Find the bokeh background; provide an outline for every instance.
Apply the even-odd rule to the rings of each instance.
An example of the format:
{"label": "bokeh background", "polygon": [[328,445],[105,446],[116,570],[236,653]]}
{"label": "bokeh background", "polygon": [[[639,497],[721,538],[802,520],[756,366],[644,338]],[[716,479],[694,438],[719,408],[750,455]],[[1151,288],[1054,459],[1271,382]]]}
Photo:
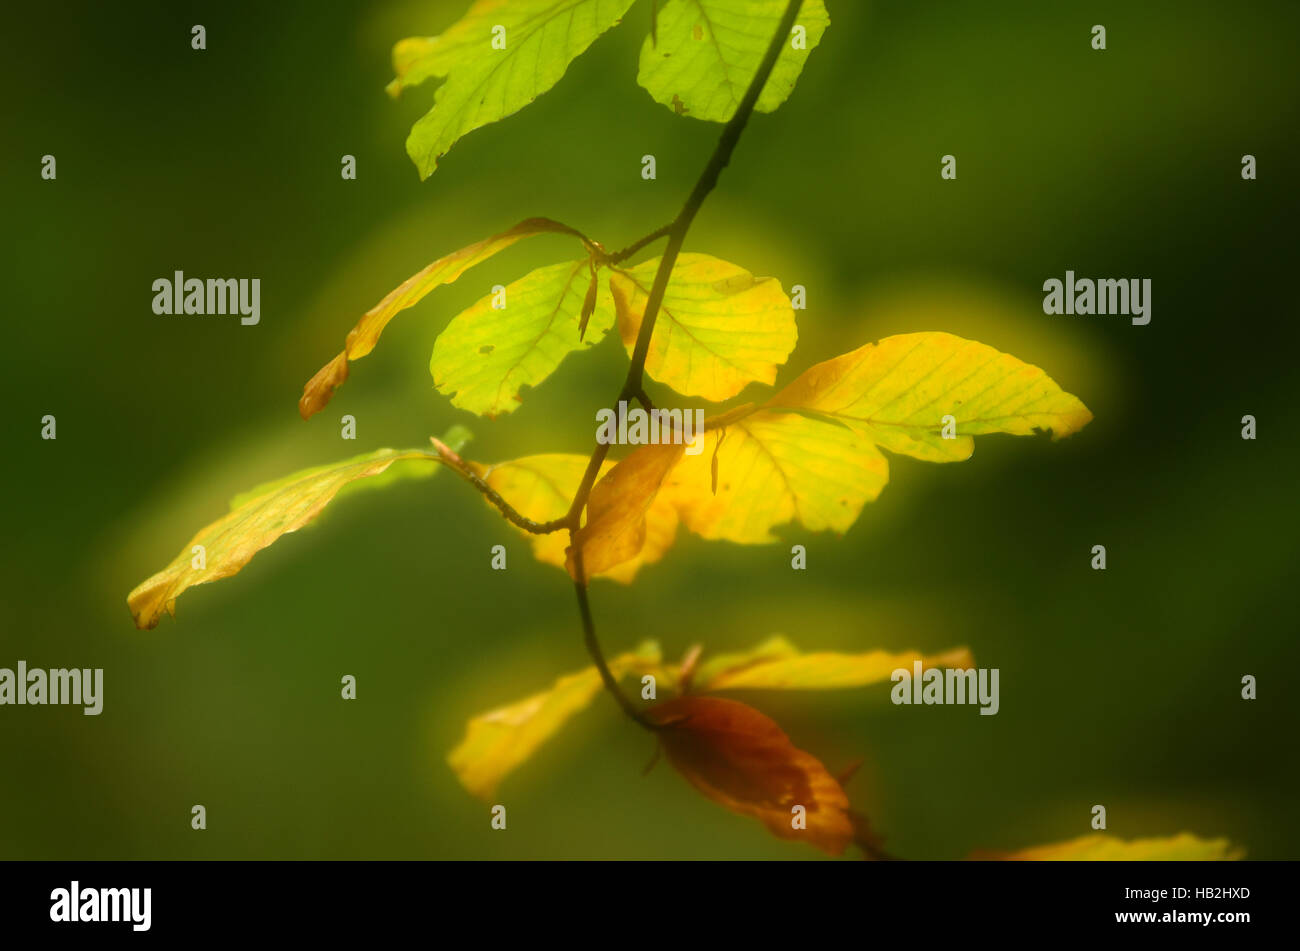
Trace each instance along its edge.
{"label": "bokeh background", "polygon": [[[444,760],[472,714],[518,698],[585,664],[571,588],[464,485],[445,475],[347,499],[312,528],[284,539],[233,579],[192,590],[154,632],[135,631],[124,598],[242,490],[296,469],[470,425],[474,459],[589,449],[595,421],[626,366],[615,338],[568,360],[507,419],[472,420],[432,390],[426,362],[440,328],[491,287],[571,252],[561,237],[517,246],[400,317],[324,414],[305,424],[295,410],[302,383],[335,352],[358,315],[429,260],[534,214],[558,218],[619,247],[672,217],[711,151],[720,127],[673,116],[634,83],[651,10],[643,0],[525,112],[465,137],[423,184],[402,149],[407,129],[432,103],[431,88],[386,98],[391,43],[447,27],[467,3],[26,4],[6,11],[2,63],[5,488],[0,665],[104,667],[105,712],[95,719],[72,707],[0,707],[0,858],[426,858],[577,857],[818,858],[701,798],[664,763],[642,777],[652,744],[603,697],[502,785],[509,831],[492,832],[486,806],[463,793]],[[1227,836],[1257,858],[1296,858],[1300,846],[1296,793],[1296,636],[1295,245],[1300,5],[1278,3],[827,2],[834,22],[784,107],[754,119],[687,244],[808,289],[798,349],[780,377],[889,333],[939,329],[978,339],[1043,367],[1094,410],[1096,421],[1067,442],[987,436],[961,466],[892,459],[893,481],[844,538],[787,531],[785,545],[743,548],[687,537],[629,588],[598,581],[592,600],[609,653],[653,637],[674,658],[696,641],[720,652],[782,633],[805,649],[972,649],[980,666],[1001,668],[1001,709],[891,706],[887,690],[748,696],[833,769],[865,759],[848,791],[901,856],[938,859],[1086,835],[1093,803],[1106,804],[1112,834]],[[262,324],[153,315],[151,281],[173,272],[262,278]],[[1153,322],[1044,316],[1041,283],[1069,269],[1082,276],[1152,278]],[[792,543],[808,546],[808,571],[789,570]],[[341,414],[357,416],[358,442],[339,440]],[[1257,155],[1259,180],[1241,181],[1241,154]],[[490,571],[489,548],[508,547],[509,570]],[[957,156],[958,180],[940,181],[940,155]],[[339,699],[341,675],[358,677],[359,700]],[[1092,545],[1108,546],[1109,570],[1089,569]],[[1259,677],[1259,700],[1238,698],[1245,673]],[[357,156],[359,180],[340,180],[341,155]],[[57,442],[38,438],[44,414],[58,416]],[[1093,23],[1108,27],[1108,50],[1089,48]],[[39,178],[44,153],[58,157],[57,182]],[[193,23],[207,26],[208,50],[190,50]],[[193,803],[207,806],[208,830],[190,830]],[[1257,441],[1239,438],[1245,413],[1259,418]],[[645,153],[658,156],[658,180],[639,177]]]}

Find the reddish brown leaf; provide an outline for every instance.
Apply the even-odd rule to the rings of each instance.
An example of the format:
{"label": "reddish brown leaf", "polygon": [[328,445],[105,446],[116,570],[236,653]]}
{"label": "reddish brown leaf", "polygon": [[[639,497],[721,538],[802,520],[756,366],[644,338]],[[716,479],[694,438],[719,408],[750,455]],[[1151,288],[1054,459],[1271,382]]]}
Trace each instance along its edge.
{"label": "reddish brown leaf", "polygon": [[[664,727],[658,734],[669,761],[704,795],[732,811],[759,819],[774,835],[785,839],[804,841],[833,855],[840,855],[856,835],[847,797],[840,785],[817,758],[796,748],[774,721],[746,704],[716,697],[681,696],[658,705],[649,712],[650,719]],[[797,828],[795,806],[804,807],[806,828]]]}

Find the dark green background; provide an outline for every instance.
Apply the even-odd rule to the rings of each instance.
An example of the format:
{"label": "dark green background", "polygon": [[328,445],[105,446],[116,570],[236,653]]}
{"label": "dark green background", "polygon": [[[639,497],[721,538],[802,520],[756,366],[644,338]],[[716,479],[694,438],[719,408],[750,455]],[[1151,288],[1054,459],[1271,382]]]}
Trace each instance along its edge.
{"label": "dark green background", "polygon": [[[554,216],[618,247],[672,217],[711,151],[720,127],[673,116],[634,83],[650,5],[643,0],[531,108],[463,139],[424,184],[403,152],[406,131],[433,100],[424,87],[393,103],[383,94],[394,40],[444,29],[467,4],[421,3],[30,4],[6,11],[3,64],[5,534],[0,665],[105,667],[105,712],[93,719],[70,707],[0,707],[0,858],[331,857],[815,857],[703,799],[665,765],[641,777],[652,745],[603,697],[501,787],[510,829],[497,833],[443,762],[471,715],[528,693],[585,664],[571,588],[465,486],[445,476],[347,499],[315,528],[282,540],[234,579],[190,591],[154,632],[135,631],[124,598],[242,489],[299,468],[470,424],[473,457],[490,461],[545,451],[585,452],[626,361],[614,338],[569,360],[508,419],[475,421],[432,391],[426,360],[441,326],[491,287],[572,252],[560,237],[514,248],[400,317],[324,414],[305,424],[295,411],[302,383],[332,355],[359,313],[427,261],[530,215]],[[778,631],[806,649],[974,649],[978,665],[1001,668],[1001,712],[890,705],[887,690],[748,696],[833,769],[866,758],[849,791],[900,855],[922,858],[1042,844],[1088,834],[1091,805],[1106,804],[1112,834],[1226,836],[1260,859],[1298,856],[1296,650],[1295,247],[1298,6],[1292,3],[827,3],[834,21],[785,106],[754,119],[686,244],[809,289],[798,349],[780,378],[883,335],[925,329],[969,335],[1042,366],[1095,412],[1095,422],[1064,443],[987,436],[961,466],[892,459],[892,483],[844,538],[789,531],[784,546],[738,547],[686,536],[633,586],[594,585],[596,620],[611,653],[655,637],[673,658],[697,640],[712,650],[744,648]],[[262,323],[154,316],[150,282],[173,272],[262,278]],[[1152,278],[1153,322],[1044,316],[1040,285],[1070,268],[1082,276]],[[789,570],[791,543],[808,545],[808,571]],[[359,441],[340,442],[341,414],[357,415]],[[1238,699],[1242,674],[1259,677],[1259,700]],[[488,550],[507,545],[510,570],[491,572]],[[1240,180],[1241,154],[1258,156],[1259,180]],[[1092,545],[1108,546],[1108,571],[1089,570]],[[358,156],[359,180],[340,180],[342,154]],[[359,700],[339,699],[341,675],[358,677]],[[58,416],[58,441],[38,438],[43,414]],[[1259,418],[1258,441],[1238,438],[1244,413]],[[190,831],[191,804],[207,806],[208,830]],[[207,26],[208,50],[190,50],[191,24]],[[958,180],[939,180],[944,153],[958,156]],[[1108,27],[1108,50],[1090,49],[1091,24]],[[658,181],[639,178],[644,153],[658,156]],[[39,178],[44,153],[57,155],[58,181]]]}

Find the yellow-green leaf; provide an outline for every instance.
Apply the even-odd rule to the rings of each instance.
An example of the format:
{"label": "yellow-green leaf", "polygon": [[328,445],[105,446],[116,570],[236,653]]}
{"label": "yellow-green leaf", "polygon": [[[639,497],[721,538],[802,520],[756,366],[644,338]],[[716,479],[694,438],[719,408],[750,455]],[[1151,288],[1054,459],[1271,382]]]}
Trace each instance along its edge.
{"label": "yellow-green leaf", "polygon": [[[810,531],[831,530],[842,534],[854,523],[865,503],[874,500],[888,480],[887,460],[866,437],[842,425],[797,414],[760,410],[706,434],[702,453],[684,457],[665,481],[662,494],[673,501],[685,526],[703,537],[751,544],[776,541],[770,529],[794,520]],[[716,452],[716,493],[713,488]]]}
{"label": "yellow-green leaf", "polygon": [[393,96],[432,77],[446,80],[436,89],[434,106],[412,129],[405,145],[423,180],[435,171],[438,161],[463,135],[518,111],[559,82],[571,61],[584,52],[597,37],[618,22],[634,0],[475,0],[463,17],[438,37],[406,39],[397,44],[392,54],[396,78],[387,88]]}
{"label": "yellow-green leaf", "polygon": [[971,858],[1034,861],[1056,860],[1079,861],[1216,861],[1240,859],[1245,853],[1226,839],[1203,839],[1185,832],[1171,837],[1127,840],[1104,834],[1085,835],[1069,841],[1028,848],[1012,853],[978,853]]}
{"label": "yellow-green leaf", "polygon": [[471,268],[522,239],[544,233],[570,234],[587,243],[581,233],[560,223],[544,218],[530,218],[505,231],[451,253],[430,264],[405,281],[364,314],[347,336],[344,350],[320,370],[306,385],[299,403],[299,412],[305,420],[323,408],[348,376],[349,361],[359,359],[371,352],[388,323],[399,312],[414,305],[436,287],[452,283]]}
{"label": "yellow-green leaf", "polygon": [[592,346],[598,342],[614,321],[608,293],[599,293],[584,336],[580,338],[579,323],[590,278],[590,261],[585,259],[540,268],[505,287],[505,307],[494,310],[495,295],[489,294],[454,318],[435,341],[429,368],[439,392],[452,395],[452,404],[482,416],[494,417],[514,411],[519,401],[519,391],[525,386],[535,386],[547,378],[570,352]]}
{"label": "yellow-green leaf", "polygon": [[[704,254],[683,253],[675,263],[656,322],[645,365],[648,375],[685,395],[720,401],[730,398],[751,382],[774,383],[778,365],[785,363],[797,340],[795,317],[790,301],[775,278],[757,278],[739,266]],[[654,259],[627,270],[615,270],[610,278],[620,334],[630,355],[633,349],[660,259]]]}
{"label": "yellow-green leaf", "polygon": [[802,654],[783,638],[775,637],[749,652],[719,656],[701,665],[693,679],[695,690],[702,692],[735,689],[841,689],[859,687],[889,680],[894,671],[901,668],[912,672],[914,662],[921,661],[924,669],[940,668],[968,669],[973,666],[973,659],[968,648],[956,648],[939,655],[928,656],[915,652],[892,652],[877,650],[861,653],[817,652]]}
{"label": "yellow-green leaf", "polygon": [[[655,100],[681,114],[705,120],[723,122],[731,118],[754,77],[787,5],[786,0],[666,0],[659,9],[656,38],[646,38],[641,51],[637,81]],[[789,97],[811,50],[816,47],[830,21],[822,0],[805,0],[797,17],[795,31],[786,39],[776,64],[757,101],[756,110],[771,113]],[[804,48],[795,48],[801,27]]]}
{"label": "yellow-green leaf", "polygon": [[[1055,439],[1071,435],[1093,418],[1079,398],[1063,391],[1044,371],[986,345],[944,333],[931,332],[888,337],[810,368],[769,402],[770,407],[812,411],[851,426],[885,449],[930,461],[961,461],[972,455],[974,435],[998,432],[1023,435],[1050,430]],[[944,416],[954,419],[955,438],[943,439]]]}
{"label": "yellow-green leaf", "polygon": [[[357,480],[378,476],[396,463],[412,461],[435,472],[440,457],[432,450],[402,450],[382,449],[344,461],[308,469],[236,497],[230,513],[199,531],[168,566],[136,587],[127,598],[137,626],[143,629],[155,627],[164,612],[174,614],[174,600],[188,588],[234,575],[258,553],[282,536],[309,524],[336,495]],[[193,550],[202,545],[202,558]]]}
{"label": "yellow-green leaf", "polygon": [[[572,716],[588,706],[602,688],[602,679],[594,666],[560,677],[552,687],[520,701],[475,717],[469,721],[464,739],[446,758],[462,784],[471,794],[483,798],[492,797],[500,780],[527,759]],[[611,673],[618,678],[630,673],[654,673],[660,662],[659,645],[646,641],[636,652],[615,657],[609,663]]]}

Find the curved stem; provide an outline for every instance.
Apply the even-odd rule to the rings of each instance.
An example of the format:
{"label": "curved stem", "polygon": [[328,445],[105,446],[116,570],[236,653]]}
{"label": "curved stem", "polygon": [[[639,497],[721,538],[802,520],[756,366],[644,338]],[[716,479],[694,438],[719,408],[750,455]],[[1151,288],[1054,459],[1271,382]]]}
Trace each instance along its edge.
{"label": "curved stem", "polygon": [[[659,264],[639,329],[628,372],[618,399],[638,399],[648,404],[643,384],[644,368],[653,331],[672,270],[694,218],[726,167],[790,33],[803,0],[789,0],[764,57],[735,113],[725,126],[713,154],[678,215],[670,223],[607,259],[612,263],[618,263],[658,238],[668,236],[668,243]],[[609,451],[609,445],[597,443],[581,483],[564,521],[569,529],[576,577],[575,583],[586,646],[605,686],[628,716],[647,729],[657,729],[632,705],[609,670],[597,638],[589,602],[581,548],[575,541],[590,494],[601,466]]]}

